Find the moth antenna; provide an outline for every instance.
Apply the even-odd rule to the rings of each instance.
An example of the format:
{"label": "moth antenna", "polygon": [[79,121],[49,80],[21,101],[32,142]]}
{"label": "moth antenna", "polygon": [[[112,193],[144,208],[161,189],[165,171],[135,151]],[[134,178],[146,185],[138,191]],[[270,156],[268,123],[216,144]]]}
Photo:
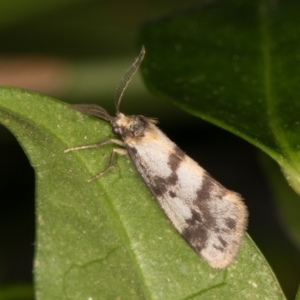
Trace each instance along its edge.
{"label": "moth antenna", "polygon": [[74,105],[69,105],[71,108],[80,112],[95,116],[99,118],[103,119],[109,122],[113,119],[113,117],[109,115],[109,113],[103,108],[97,105],[89,104],[73,104]]}
{"label": "moth antenna", "polygon": [[121,100],[123,96],[125,90],[127,86],[131,80],[138,69],[143,59],[145,54],[145,49],[143,45],[141,51],[139,55],[131,66],[126,72],[119,85],[116,90],[115,97],[116,113],[118,114],[120,111],[120,106]]}

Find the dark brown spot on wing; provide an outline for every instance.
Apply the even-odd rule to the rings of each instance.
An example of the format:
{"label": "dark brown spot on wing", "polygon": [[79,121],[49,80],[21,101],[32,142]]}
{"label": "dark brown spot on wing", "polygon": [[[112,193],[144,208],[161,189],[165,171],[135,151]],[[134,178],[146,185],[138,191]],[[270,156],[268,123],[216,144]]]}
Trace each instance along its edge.
{"label": "dark brown spot on wing", "polygon": [[178,180],[178,176],[177,175],[174,171],[168,178],[167,176],[166,183],[169,185],[176,185]]}
{"label": "dark brown spot on wing", "polygon": [[225,249],[222,247],[218,246],[214,244],[213,247],[221,252],[224,252]]}
{"label": "dark brown spot on wing", "polygon": [[198,190],[197,195],[198,196],[197,199],[199,201],[206,201],[210,199],[211,197],[212,191],[215,197],[220,197],[220,198],[224,195],[219,191],[221,191],[225,188],[217,182],[212,178],[208,175],[206,173],[203,177],[203,179],[201,189]]}
{"label": "dark brown spot on wing", "polygon": [[219,212],[215,209],[212,209],[212,203],[216,201],[222,201],[222,195],[223,197],[222,191],[224,188],[218,183],[210,177],[208,175],[204,175],[204,176],[201,188],[197,192],[197,198],[194,204],[198,207],[201,212],[202,217],[204,225],[215,232],[219,232],[222,230],[217,225],[216,220],[220,218]]}
{"label": "dark brown spot on wing", "polygon": [[226,218],[225,221],[226,226],[230,229],[233,230],[236,228],[236,221],[234,219],[230,218]]}
{"label": "dark brown spot on wing", "polygon": [[182,159],[179,157],[174,153],[173,153],[169,155],[168,164],[173,172],[175,172],[178,168],[181,163]]}
{"label": "dark brown spot on wing", "polygon": [[205,246],[207,242],[209,233],[205,225],[202,215],[198,212],[194,210],[192,212],[192,216],[191,218],[186,220],[186,222],[188,226],[181,234],[190,245],[199,253]]}
{"label": "dark brown spot on wing", "polygon": [[184,158],[185,154],[184,153],[181,149],[176,146],[173,150],[169,157],[168,162],[168,164],[173,172],[175,172],[177,170],[181,163],[183,158]]}
{"label": "dark brown spot on wing", "polygon": [[208,232],[204,227],[199,224],[196,226],[191,226],[186,228],[181,234],[184,238],[196,251],[196,252],[200,253],[200,251],[204,248],[205,248],[207,240],[208,240]]}
{"label": "dark brown spot on wing", "polygon": [[229,244],[220,236],[218,236],[218,238],[223,247],[226,248],[226,246]]}
{"label": "dark brown spot on wing", "polygon": [[151,186],[151,190],[154,194],[156,196],[161,196],[165,193],[167,192],[167,187],[165,182],[164,179],[158,176],[155,176],[152,181],[154,183]]}
{"label": "dark brown spot on wing", "polygon": [[200,188],[197,192],[197,202],[200,201],[205,201],[209,199],[210,197],[211,190],[212,186],[212,183],[210,179],[207,175],[204,175],[202,184],[201,189]]}
{"label": "dark brown spot on wing", "polygon": [[[224,228],[218,224],[217,220],[219,220],[220,216],[216,210],[212,208],[212,196],[214,201],[222,201],[222,186],[217,183],[211,178],[207,175],[204,176],[201,188],[197,192],[197,199],[195,199],[194,204],[197,206],[199,211],[193,210],[192,213],[192,218],[186,220],[188,226],[182,233],[183,236],[198,253],[207,246],[208,239],[210,238],[211,234],[215,233],[214,234],[222,232]],[[219,245],[213,245],[213,247],[220,251],[224,252],[228,243],[220,236],[218,236],[220,243]],[[233,225],[232,219],[227,221],[228,225]]]}
{"label": "dark brown spot on wing", "polygon": [[191,218],[186,220],[186,222],[189,226],[193,227],[194,226],[203,225],[203,220],[199,212],[198,212],[194,210],[191,211],[192,216]]}
{"label": "dark brown spot on wing", "polygon": [[[159,176],[155,176],[151,181],[152,181],[152,184],[149,185],[151,191],[153,192],[154,196],[161,196],[168,191],[169,187],[172,186],[176,185],[177,181],[178,181],[178,177],[176,173],[172,173],[169,177],[165,178]],[[173,193],[175,198],[176,194],[174,192],[170,191],[170,193]]]}
{"label": "dark brown spot on wing", "polygon": [[169,191],[169,194],[171,198],[174,198],[178,196],[173,192],[173,191]]}
{"label": "dark brown spot on wing", "polygon": [[201,212],[203,219],[204,225],[205,223],[206,228],[214,229],[218,229],[216,227],[216,216],[212,213],[209,201],[209,184],[206,184],[206,185],[205,189],[207,189],[204,194],[203,192],[203,188],[197,191],[197,199],[195,203]]}

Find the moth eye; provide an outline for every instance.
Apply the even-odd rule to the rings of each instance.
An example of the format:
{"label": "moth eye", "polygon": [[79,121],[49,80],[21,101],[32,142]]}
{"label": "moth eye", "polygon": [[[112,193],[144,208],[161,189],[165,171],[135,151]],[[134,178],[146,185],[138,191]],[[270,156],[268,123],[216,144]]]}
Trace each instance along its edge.
{"label": "moth eye", "polygon": [[112,129],[113,133],[117,135],[121,135],[120,128],[117,126],[113,126]]}

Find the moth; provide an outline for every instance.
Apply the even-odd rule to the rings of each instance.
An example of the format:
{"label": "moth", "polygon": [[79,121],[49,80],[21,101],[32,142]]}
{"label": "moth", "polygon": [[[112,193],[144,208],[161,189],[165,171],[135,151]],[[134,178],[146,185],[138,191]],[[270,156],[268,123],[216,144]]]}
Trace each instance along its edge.
{"label": "moth", "polygon": [[81,104],[70,106],[75,110],[95,116],[111,123],[113,133],[122,139],[112,138],[93,144],[70,148],[64,151],[67,152],[98,147],[111,143],[120,146],[112,150],[108,167],[88,181],[92,181],[102,176],[113,167],[115,154],[128,154],[143,180],[152,193],[175,228],[194,250],[213,268],[226,268],[235,258],[241,244],[247,223],[248,214],[247,209],[241,197],[236,193],[227,189],[215,180],[202,168],[173,143],[156,125],[157,121],[142,115],[126,115],[120,112],[120,105],[123,94],[128,84],[138,69],[143,59],[145,52],[144,46],[139,55],[126,73],[118,87],[115,96],[116,116],[112,116],[103,108],[96,105]]}

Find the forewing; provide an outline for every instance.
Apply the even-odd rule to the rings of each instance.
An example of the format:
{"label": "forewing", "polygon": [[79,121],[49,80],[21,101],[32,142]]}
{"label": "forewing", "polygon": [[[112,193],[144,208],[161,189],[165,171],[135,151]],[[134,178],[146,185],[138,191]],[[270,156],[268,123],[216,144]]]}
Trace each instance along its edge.
{"label": "forewing", "polygon": [[236,256],[247,222],[247,210],[239,195],[225,188],[215,180],[193,160],[186,155],[160,131],[156,128],[157,132],[148,138],[144,138],[134,143],[125,140],[126,147],[138,171],[168,217],[175,227],[197,253],[207,261],[213,268],[225,268]]}

